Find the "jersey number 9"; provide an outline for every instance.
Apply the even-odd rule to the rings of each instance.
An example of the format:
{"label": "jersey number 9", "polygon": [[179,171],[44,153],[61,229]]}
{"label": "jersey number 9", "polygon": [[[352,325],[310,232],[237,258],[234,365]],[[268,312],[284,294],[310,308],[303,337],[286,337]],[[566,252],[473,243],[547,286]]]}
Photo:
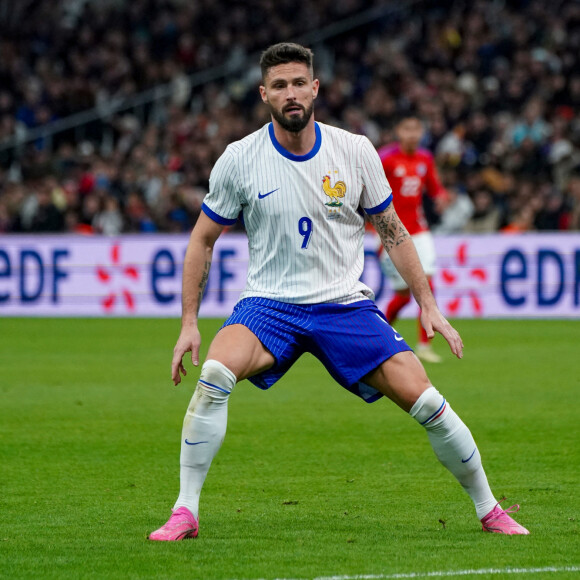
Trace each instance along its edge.
{"label": "jersey number 9", "polygon": [[298,230],[300,234],[303,238],[302,242],[301,249],[307,249],[312,233],[312,220],[307,217],[303,217],[299,219],[298,226]]}

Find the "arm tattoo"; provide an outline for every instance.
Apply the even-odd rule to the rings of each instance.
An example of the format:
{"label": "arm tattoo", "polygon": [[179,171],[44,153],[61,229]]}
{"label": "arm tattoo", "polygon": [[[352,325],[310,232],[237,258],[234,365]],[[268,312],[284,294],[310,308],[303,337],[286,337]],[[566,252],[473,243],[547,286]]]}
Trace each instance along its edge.
{"label": "arm tattoo", "polygon": [[206,260],[203,270],[201,279],[198,288],[198,302],[197,300],[198,312],[199,310],[205,289],[209,276],[209,272],[211,265],[211,260]]}
{"label": "arm tattoo", "polygon": [[385,211],[375,215],[370,216],[371,222],[374,226],[387,252],[390,252],[392,248],[399,245],[411,237],[405,227],[402,223],[391,203]]}

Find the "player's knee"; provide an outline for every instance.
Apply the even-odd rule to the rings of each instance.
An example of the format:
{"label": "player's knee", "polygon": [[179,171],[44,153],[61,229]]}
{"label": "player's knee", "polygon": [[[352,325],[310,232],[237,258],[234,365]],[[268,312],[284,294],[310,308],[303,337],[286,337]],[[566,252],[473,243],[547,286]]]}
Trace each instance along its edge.
{"label": "player's knee", "polygon": [[207,359],[202,366],[200,379],[210,383],[224,386],[228,386],[230,391],[236,383],[236,377],[234,373],[223,364],[216,360]]}
{"label": "player's knee", "polygon": [[427,428],[443,415],[446,409],[447,404],[444,398],[435,387],[431,386],[421,394],[412,407],[409,413],[416,421]]}
{"label": "player's knee", "polygon": [[224,365],[216,360],[209,359],[203,364],[197,388],[201,390],[203,394],[211,399],[222,399],[227,398],[233,389],[236,383],[236,377],[234,373]]}
{"label": "player's knee", "polygon": [[215,360],[209,359],[203,364],[199,380],[187,410],[186,421],[188,416],[195,414],[196,410],[202,409],[210,405],[214,405],[227,404],[228,398],[236,383],[236,376],[226,366]]}

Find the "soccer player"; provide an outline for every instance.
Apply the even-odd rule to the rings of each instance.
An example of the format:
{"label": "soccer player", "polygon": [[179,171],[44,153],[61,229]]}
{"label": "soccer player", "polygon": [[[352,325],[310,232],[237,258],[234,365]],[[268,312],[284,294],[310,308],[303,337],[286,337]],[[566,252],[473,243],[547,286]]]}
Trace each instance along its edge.
{"label": "soccer player", "polygon": [[[432,276],[435,272],[436,253],[433,239],[423,212],[423,191],[427,192],[437,205],[443,205],[447,198],[447,193],[440,183],[432,155],[429,151],[419,148],[423,133],[423,123],[414,113],[409,112],[401,116],[396,126],[397,144],[384,147],[378,150],[385,173],[392,188],[393,200],[398,216],[413,240],[415,247],[431,288],[433,290]],[[395,293],[387,306],[385,313],[390,324],[394,325],[399,313],[411,301],[411,293],[407,284],[381,244],[379,251],[380,262],[383,272],[389,278]],[[418,344],[415,352],[420,359],[426,362],[436,363],[441,362],[441,357],[432,350],[429,337],[419,318],[418,323]]]}
{"label": "soccer player", "polygon": [[271,122],[242,140],[229,145],[213,169],[203,211],[191,235],[184,262],[181,331],[173,352],[172,378],[176,386],[187,373],[182,358],[189,351],[194,366],[198,365],[201,339],[196,319],[210,268],[214,243],[225,227],[235,222],[242,210],[249,240],[250,256],[246,287],[232,313],[212,341],[183,424],[180,463],[180,492],[168,522],[149,536],[150,540],[173,541],[197,537],[199,497],[208,470],[223,441],[226,431],[228,399],[237,382],[247,378],[262,390],[271,387],[306,350],[314,354],[339,384],[369,403],[386,395],[425,428],[435,453],[471,496],[484,530],[507,534],[528,534],[499,505],[489,487],[472,434],[429,380],[417,357],[372,301],[372,291],[360,282],[364,259],[364,220],[360,207],[369,215],[386,248],[422,309],[422,320],[428,336],[440,331],[457,357],[462,358],[463,343],[458,333],[440,313],[425,277],[412,242],[393,207],[391,192],[378,156],[368,139],[314,121],[313,106],[320,84],[313,76],[312,51],[299,45],[284,43],[269,47],[261,57],[262,81],[260,96],[271,112]]}

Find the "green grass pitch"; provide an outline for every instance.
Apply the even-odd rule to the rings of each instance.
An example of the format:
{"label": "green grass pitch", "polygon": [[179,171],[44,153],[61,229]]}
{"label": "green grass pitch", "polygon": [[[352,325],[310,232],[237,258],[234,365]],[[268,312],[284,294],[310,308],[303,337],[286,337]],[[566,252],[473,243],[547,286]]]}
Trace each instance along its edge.
{"label": "green grass pitch", "polygon": [[[509,578],[577,578],[580,574],[580,321],[455,320],[465,342],[465,359],[454,360],[439,336],[434,347],[445,356],[444,364],[426,367],[431,379],[471,429],[479,445],[494,494],[523,507],[516,518],[532,531],[529,537],[507,537],[482,533],[469,498],[433,456],[424,431],[386,399],[368,406],[333,383],[318,361],[307,355],[270,392],[262,392],[247,382],[237,385],[231,398],[227,438],[211,469],[202,495],[200,537],[192,541],[165,544],[147,542],[146,534],[165,522],[178,492],[178,462],[181,422],[199,372],[191,368],[185,383],[176,389],[170,381],[170,359],[180,323],[176,320],[118,319],[5,319],[0,320],[0,578],[227,579],[346,577],[395,578],[439,572],[523,569]],[[221,322],[207,319],[201,323],[205,349]],[[400,322],[397,329],[414,341],[414,321]],[[498,574],[478,573],[477,578],[498,578]]]}

